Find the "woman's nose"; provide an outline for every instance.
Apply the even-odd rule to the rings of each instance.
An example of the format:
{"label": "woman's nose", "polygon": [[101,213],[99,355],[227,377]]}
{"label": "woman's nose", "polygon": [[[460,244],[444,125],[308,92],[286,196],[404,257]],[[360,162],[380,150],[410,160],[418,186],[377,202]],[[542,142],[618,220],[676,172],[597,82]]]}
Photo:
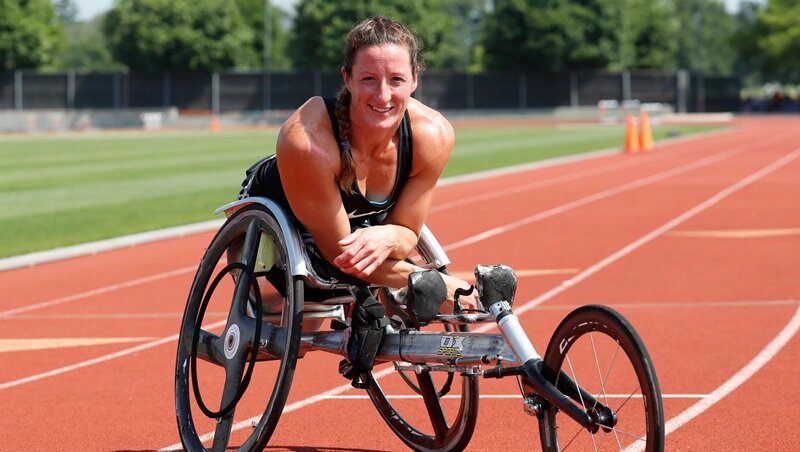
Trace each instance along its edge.
{"label": "woman's nose", "polygon": [[377,99],[384,102],[388,102],[391,97],[391,93],[389,85],[386,81],[382,81],[377,85],[376,95]]}

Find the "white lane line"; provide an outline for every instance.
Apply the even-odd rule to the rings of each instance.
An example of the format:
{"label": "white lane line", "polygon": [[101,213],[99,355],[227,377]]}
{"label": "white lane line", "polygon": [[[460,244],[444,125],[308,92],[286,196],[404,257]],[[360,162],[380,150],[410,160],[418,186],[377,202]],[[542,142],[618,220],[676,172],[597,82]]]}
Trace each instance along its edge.
{"label": "white lane line", "polygon": [[197,266],[192,266],[147,276],[140,278],[87,291],[38,303],[0,312],[0,318],[13,316],[17,314],[34,310],[66,303],[127,288],[149,283],[189,273],[196,271]]}
{"label": "white lane line", "polygon": [[[800,149],[797,149],[731,185],[670,221],[626,246],[551,290],[525,303],[521,306],[515,306],[514,310],[517,315],[521,315],[533,309],[538,305],[552,298],[644,245],[670,229],[700,213],[734,193],[773,172],[800,156]],[[332,396],[338,395],[352,388],[351,384],[346,384],[289,405],[283,410],[284,414],[316,403]],[[233,424],[231,432],[251,427],[252,423],[260,420],[260,414],[237,423]],[[374,374],[376,380],[393,372],[395,367],[389,366]],[[475,328],[474,332],[485,332],[497,327],[496,324],[488,323]],[[214,432],[209,432],[199,437],[201,441],[206,441],[214,437]],[[179,442],[160,450],[175,450],[183,446]]]}
{"label": "white lane line", "polygon": [[[582,179],[588,176],[605,173],[639,165],[647,160],[633,158],[621,161],[615,164],[607,164],[579,171],[575,171],[562,175],[540,180],[530,183],[502,189],[495,189],[488,192],[447,202],[438,203],[429,209],[429,213],[435,213],[454,208],[475,203],[503,197],[539,188],[551,186],[570,181]],[[512,171],[497,171],[498,174],[478,173],[479,177],[474,180],[479,180],[495,176],[519,173],[523,169],[512,168]],[[619,149],[615,148],[613,153],[604,151],[598,151],[599,154],[591,156],[595,157],[619,153]],[[686,150],[678,150],[677,151],[685,154]],[[570,162],[584,159],[571,159]],[[464,180],[466,180],[469,175],[465,175]]]}
{"label": "white lane line", "polygon": [[53,349],[60,348],[79,347],[136,342],[142,342],[154,339],[151,337],[85,337],[83,338],[0,338],[0,353],[11,352]]}
{"label": "white lane line", "polygon": [[792,318],[779,334],[754,358],[740,370],[715,390],[706,398],[698,402],[667,422],[666,427],[666,434],[670,434],[696,417],[718,402],[748,380],[776,355],[794,336],[800,328],[800,305]]}
{"label": "white lane line", "polygon": [[603,199],[675,176],[719,161],[744,151],[748,148],[742,146],[734,149],[718,153],[702,159],[627,183],[589,195],[547,210],[529,216],[502,226],[499,226],[443,247],[447,252],[464,247],[510,231],[521,227],[574,209]]}
{"label": "white lane line", "polygon": [[718,203],[739,190],[755,182],[800,157],[800,149],[797,149],[757,171],[727,187],[694,207],[634,241],[573,277],[564,281],[560,285],[553,288],[515,310],[519,315],[530,310],[545,301],[563,292],[572,286],[586,279],[606,267],[619,260],[663,234]]}
{"label": "white lane line", "polygon": [[[690,407],[668,421],[665,426],[665,435],[669,435],[703,413],[746,382],[778,354],[783,347],[794,337],[800,327],[800,305],[792,318],[776,337],[756,356],[734,375],[713,391],[706,397],[700,400]],[[645,447],[638,442],[625,449],[625,451],[642,451]]]}
{"label": "white lane line", "polygon": [[[162,338],[127,349],[88,360],[42,373],[23,378],[0,384],[0,390],[3,390],[62,374],[75,370],[115,359],[175,341],[179,338],[179,334],[174,335]],[[208,325],[208,329],[213,329],[226,324],[226,320]]]}
{"label": "white lane line", "polygon": [[46,372],[15,380],[0,384],[0,390],[4,390],[25,384],[37,381],[85,367],[111,360],[174,341],[178,339],[178,334],[152,341],[138,346],[77,363],[72,365],[59,368]]}
{"label": "white lane line", "polygon": [[[662,394],[662,398],[667,399],[703,399],[709,397],[709,394]],[[522,399],[521,394],[481,394],[479,399]],[[359,394],[357,395],[339,395],[328,397],[327,400],[370,400],[368,395]],[[614,399],[641,398],[644,396],[640,394],[635,394],[632,396],[629,394],[604,394],[603,397]],[[386,399],[395,399],[399,400],[410,399],[421,399],[421,395],[415,395],[409,394],[407,395],[387,395]],[[458,394],[442,396],[442,399],[460,399],[462,396]],[[598,397],[597,393],[595,396]]]}
{"label": "white lane line", "polygon": [[691,230],[671,231],[668,235],[677,237],[700,238],[742,239],[763,238],[781,237],[786,236],[800,235],[800,228],[777,228],[773,229],[754,229],[732,230]]}
{"label": "white lane line", "polygon": [[[602,304],[618,309],[672,309],[676,308],[687,309],[703,309],[711,307],[718,308],[737,307],[761,307],[797,305],[800,301],[795,299],[787,299],[783,300],[753,300],[699,301],[644,303],[630,303],[607,301],[603,301]],[[103,314],[56,314],[34,315],[17,315],[10,318],[0,318],[0,320],[64,320],[87,319],[134,319],[157,318],[182,318],[183,312],[175,312],[173,313],[125,313]],[[567,305],[540,306],[536,309],[542,311],[570,311],[580,306],[575,304]],[[225,318],[229,312],[217,311],[207,311],[204,318]]]}

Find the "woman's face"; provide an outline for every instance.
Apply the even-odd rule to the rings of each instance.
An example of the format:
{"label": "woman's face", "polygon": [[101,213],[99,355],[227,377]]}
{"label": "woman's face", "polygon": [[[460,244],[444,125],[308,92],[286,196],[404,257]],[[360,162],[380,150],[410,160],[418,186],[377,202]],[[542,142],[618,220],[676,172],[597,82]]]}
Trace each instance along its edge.
{"label": "woman's face", "polygon": [[351,75],[342,69],[345,84],[351,94],[350,118],[352,123],[364,126],[388,130],[395,127],[401,121],[411,95],[417,87],[417,80],[412,71],[409,50],[404,46],[392,44],[385,44],[361,48],[356,54]]}

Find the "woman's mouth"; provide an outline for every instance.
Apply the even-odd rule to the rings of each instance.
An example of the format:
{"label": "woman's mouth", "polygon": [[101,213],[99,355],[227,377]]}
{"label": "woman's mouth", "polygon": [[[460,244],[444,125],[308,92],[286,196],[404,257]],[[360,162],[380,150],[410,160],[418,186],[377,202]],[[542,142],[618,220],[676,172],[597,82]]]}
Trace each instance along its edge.
{"label": "woman's mouth", "polygon": [[393,107],[380,108],[372,105],[369,105],[370,109],[378,113],[382,114],[386,114],[392,111]]}

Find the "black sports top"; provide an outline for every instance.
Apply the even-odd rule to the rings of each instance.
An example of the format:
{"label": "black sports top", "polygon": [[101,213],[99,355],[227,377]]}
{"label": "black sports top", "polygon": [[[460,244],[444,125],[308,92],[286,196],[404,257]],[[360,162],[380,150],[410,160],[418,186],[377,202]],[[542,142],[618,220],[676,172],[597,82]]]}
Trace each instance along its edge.
{"label": "black sports top", "polygon": [[[411,129],[409,115],[406,111],[398,129],[397,163],[395,183],[388,198],[380,202],[372,201],[366,198],[361,192],[356,181],[353,182],[353,194],[348,194],[340,189],[341,198],[352,227],[362,227],[369,224],[379,224],[384,220],[386,215],[396,203],[405,184],[409,177],[412,165],[413,154]],[[254,196],[265,196],[275,201],[291,213],[290,207],[281,183],[275,156],[273,155],[258,163],[249,169],[239,197]],[[335,98],[326,98],[325,103],[332,125],[334,136],[339,146],[339,151],[344,152],[349,143],[343,141],[339,134],[338,122],[335,115]]]}

